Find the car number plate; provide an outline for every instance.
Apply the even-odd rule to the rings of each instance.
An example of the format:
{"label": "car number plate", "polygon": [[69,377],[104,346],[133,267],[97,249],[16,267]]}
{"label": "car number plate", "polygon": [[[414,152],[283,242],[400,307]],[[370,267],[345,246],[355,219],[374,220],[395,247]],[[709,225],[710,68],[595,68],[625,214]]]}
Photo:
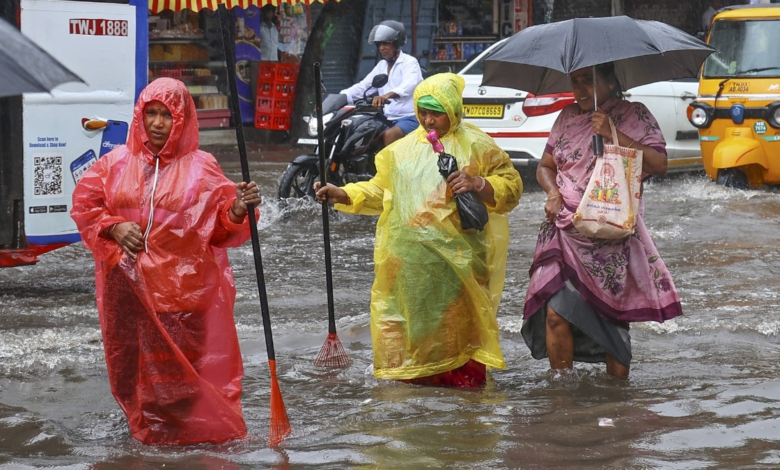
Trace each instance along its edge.
{"label": "car number plate", "polygon": [[297,144],[302,145],[318,145],[318,139],[303,138],[299,138],[297,142]]}
{"label": "car number plate", "polygon": [[466,118],[492,118],[499,119],[503,118],[504,109],[504,105],[500,104],[482,105],[476,105],[464,104],[464,113]]}

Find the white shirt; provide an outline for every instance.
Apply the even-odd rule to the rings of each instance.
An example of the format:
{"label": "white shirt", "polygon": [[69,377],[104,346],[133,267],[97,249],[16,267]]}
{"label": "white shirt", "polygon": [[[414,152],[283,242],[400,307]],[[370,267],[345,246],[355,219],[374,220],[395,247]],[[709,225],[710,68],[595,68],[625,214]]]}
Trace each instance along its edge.
{"label": "white shirt", "polygon": [[261,60],[264,61],[269,61],[274,62],[278,61],[278,57],[279,35],[277,27],[272,23],[269,27],[265,22],[261,22],[260,27],[260,36],[261,44],[260,42]]}
{"label": "white shirt", "polygon": [[[404,117],[414,115],[414,109],[413,92],[419,82],[423,81],[421,70],[417,59],[406,54],[401,51],[395,63],[390,71],[387,84],[379,89],[378,94],[383,95],[392,91],[399,96],[384,107],[384,113],[387,118],[394,121]],[[353,105],[355,100],[362,99],[364,92],[370,88],[374,77],[381,74],[387,74],[388,61],[384,60],[379,61],[372,71],[363,80],[339,93],[347,95],[349,104]]]}

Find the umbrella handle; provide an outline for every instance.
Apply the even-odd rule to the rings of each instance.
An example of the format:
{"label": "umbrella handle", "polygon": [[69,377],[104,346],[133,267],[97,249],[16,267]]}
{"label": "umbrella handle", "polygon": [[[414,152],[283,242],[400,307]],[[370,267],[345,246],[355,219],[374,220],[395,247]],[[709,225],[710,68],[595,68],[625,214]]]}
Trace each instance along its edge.
{"label": "umbrella handle", "polygon": [[[595,134],[593,137],[593,148],[594,154],[598,157],[603,156],[604,149],[603,148],[603,137],[599,134]],[[594,111],[598,111],[597,84],[597,76],[596,65],[592,65],[592,70],[593,91],[594,105]]]}
{"label": "umbrella handle", "polygon": [[593,137],[593,150],[594,154],[598,157],[603,156],[604,150],[603,137],[599,134],[595,134]]}

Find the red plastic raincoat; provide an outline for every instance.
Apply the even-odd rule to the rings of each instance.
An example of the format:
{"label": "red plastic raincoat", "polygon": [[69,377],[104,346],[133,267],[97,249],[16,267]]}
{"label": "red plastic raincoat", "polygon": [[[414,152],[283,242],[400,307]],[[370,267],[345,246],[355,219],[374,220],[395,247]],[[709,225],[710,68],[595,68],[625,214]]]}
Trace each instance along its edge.
{"label": "red plastic raincoat", "polygon": [[[243,367],[233,317],[235,285],[225,248],[239,246],[250,237],[248,221],[235,225],[226,214],[236,198],[235,183],[226,178],[212,155],[199,150],[198,127],[194,103],[184,84],[174,79],[157,79],[145,88],[136,104],[127,146],[119,146],[99,160],[83,177],[74,190],[71,214],[79,229],[84,245],[93,252],[96,264],[96,292],[108,372],[113,394],[127,416],[133,437],[146,444],[186,444],[223,441],[247,435],[240,402]],[[172,113],[173,125],[167,142],[159,154],[159,170],[155,189],[155,155],[147,149],[143,115],[145,104],[155,100],[164,103]],[[114,224],[131,220],[146,228],[153,203],[153,223],[146,238],[149,247],[139,252],[136,260],[128,257],[114,240],[100,235]]]}

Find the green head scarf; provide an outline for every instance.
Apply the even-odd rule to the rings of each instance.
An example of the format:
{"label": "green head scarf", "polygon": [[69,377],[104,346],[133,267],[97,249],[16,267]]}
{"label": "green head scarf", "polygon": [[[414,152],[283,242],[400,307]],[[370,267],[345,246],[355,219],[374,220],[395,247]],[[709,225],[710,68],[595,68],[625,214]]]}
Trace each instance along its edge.
{"label": "green head scarf", "polygon": [[417,102],[418,108],[422,108],[442,113],[446,113],[445,108],[433,96],[427,95],[420,98]]}

